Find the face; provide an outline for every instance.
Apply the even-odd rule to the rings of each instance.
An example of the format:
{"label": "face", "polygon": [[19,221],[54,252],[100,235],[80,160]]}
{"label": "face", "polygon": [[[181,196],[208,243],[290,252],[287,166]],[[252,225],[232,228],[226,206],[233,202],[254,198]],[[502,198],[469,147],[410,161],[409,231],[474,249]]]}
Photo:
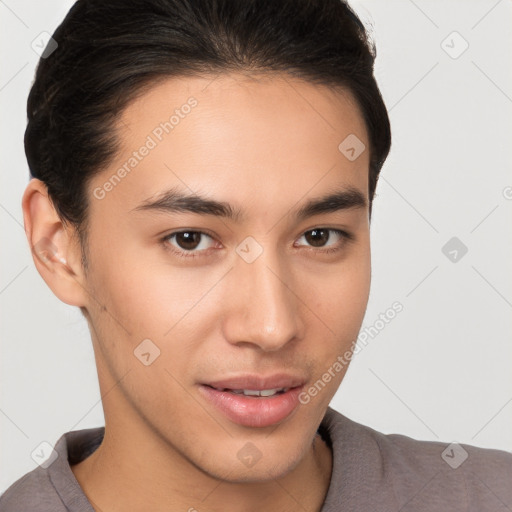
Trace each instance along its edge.
{"label": "face", "polygon": [[[95,349],[107,429],[127,438],[157,438],[163,449],[193,464],[209,475],[233,481],[253,481],[283,476],[298,464],[310,446],[329,403],[340,384],[348,366],[338,363],[357,337],[366,309],[370,284],[370,255],[368,201],[368,149],[358,154],[368,138],[362,117],[350,94],[279,75],[249,78],[237,74],[216,77],[168,79],[138,98],[125,109],[118,131],[122,144],[115,160],[89,183],[90,211],[86,307]],[[256,465],[241,464],[249,455],[260,458]],[[339,145],[349,136],[355,151]],[[263,396],[245,396],[240,390],[254,394],[264,389]],[[312,206],[331,194],[331,201]]]}

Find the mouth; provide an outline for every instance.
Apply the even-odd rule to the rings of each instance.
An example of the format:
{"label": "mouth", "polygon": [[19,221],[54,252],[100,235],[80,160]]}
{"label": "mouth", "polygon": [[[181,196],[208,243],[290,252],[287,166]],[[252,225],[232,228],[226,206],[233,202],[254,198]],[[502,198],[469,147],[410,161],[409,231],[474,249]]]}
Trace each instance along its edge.
{"label": "mouth", "polygon": [[244,389],[217,388],[212,386],[206,385],[217,391],[225,392],[229,392],[234,394],[247,396],[250,397],[270,397],[282,394],[288,392],[291,388],[288,387],[284,388],[279,388],[258,390]]}
{"label": "mouth", "polygon": [[199,392],[214,409],[228,419],[233,422],[246,427],[261,428],[277,424],[289,418],[300,404],[298,398],[305,383],[304,379],[291,378],[286,376],[278,376],[271,378],[246,377],[199,385]]}

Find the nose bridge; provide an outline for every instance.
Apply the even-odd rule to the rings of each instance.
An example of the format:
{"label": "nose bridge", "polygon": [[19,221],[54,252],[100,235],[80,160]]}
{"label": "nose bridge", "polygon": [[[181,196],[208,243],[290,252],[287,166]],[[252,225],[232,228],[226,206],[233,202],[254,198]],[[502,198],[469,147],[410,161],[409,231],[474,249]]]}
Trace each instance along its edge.
{"label": "nose bridge", "polygon": [[[291,290],[293,290],[290,273],[285,271],[275,250],[266,247],[254,260],[244,259],[243,255],[236,259],[235,268],[233,274],[232,302],[231,315],[229,320],[230,332],[226,333],[232,343],[251,343],[259,346],[265,350],[277,350],[299,335],[300,321],[297,305],[297,298]],[[242,248],[248,248],[242,244]]]}

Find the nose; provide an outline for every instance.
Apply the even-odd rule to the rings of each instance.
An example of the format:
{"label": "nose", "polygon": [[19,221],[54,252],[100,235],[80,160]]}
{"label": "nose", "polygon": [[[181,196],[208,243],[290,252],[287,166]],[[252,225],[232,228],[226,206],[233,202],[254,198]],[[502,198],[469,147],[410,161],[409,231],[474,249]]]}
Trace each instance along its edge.
{"label": "nose", "polygon": [[250,345],[256,346],[265,351],[275,351],[279,350],[292,341],[302,337],[304,324],[299,310],[300,300],[300,290],[296,290],[297,284],[290,270],[284,269],[277,256],[273,255],[270,250],[265,250],[253,263],[248,263],[240,258],[236,260],[235,267],[229,275],[230,282],[227,300],[228,304],[228,313],[224,315],[223,329],[225,338],[231,343],[239,346]]}

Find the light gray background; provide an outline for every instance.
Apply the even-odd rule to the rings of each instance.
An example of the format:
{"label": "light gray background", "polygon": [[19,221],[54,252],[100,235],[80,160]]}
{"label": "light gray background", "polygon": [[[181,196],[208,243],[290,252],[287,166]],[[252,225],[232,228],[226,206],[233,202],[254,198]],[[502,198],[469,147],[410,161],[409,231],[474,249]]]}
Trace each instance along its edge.
{"label": "light gray background", "polygon": [[[394,145],[380,177],[372,222],[373,279],[371,295],[363,328],[370,326],[397,300],[404,309],[360,350],[331,405],[351,418],[386,433],[398,432],[420,439],[454,441],[512,451],[512,270],[511,200],[512,196],[512,0],[392,0],[365,0],[352,3],[367,24],[372,25],[378,51],[376,75],[390,113]],[[2,62],[0,79],[2,172],[0,178],[1,265],[0,269],[1,363],[0,424],[1,434],[0,493],[19,477],[36,466],[30,454],[43,440],[53,445],[65,431],[103,425],[103,415],[88,328],[77,309],[60,302],[47,287],[34,266],[23,228],[21,198],[29,176],[23,149],[26,100],[38,58],[30,44],[43,30],[52,33],[72,5],[72,1],[0,0]],[[468,253],[454,263],[440,250],[454,235],[468,247]],[[463,45],[457,31],[470,47],[456,59]]]}

